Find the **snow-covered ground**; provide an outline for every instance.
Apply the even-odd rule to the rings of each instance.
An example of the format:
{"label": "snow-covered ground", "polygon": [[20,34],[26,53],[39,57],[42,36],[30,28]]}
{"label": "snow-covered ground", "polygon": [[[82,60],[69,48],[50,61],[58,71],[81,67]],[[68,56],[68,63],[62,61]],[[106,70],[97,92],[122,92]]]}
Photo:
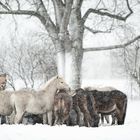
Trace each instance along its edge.
{"label": "snow-covered ground", "polygon": [[5,125],[5,124],[0,126],[0,140],[140,140],[140,111],[139,109],[140,105],[140,101],[129,101],[125,125],[121,126],[116,125],[114,126],[107,126],[109,125],[100,126],[97,128],[90,128],[74,126],[75,127],[70,127],[63,125],[64,126],[60,126],[50,127],[52,126],[38,124],[34,125]]}

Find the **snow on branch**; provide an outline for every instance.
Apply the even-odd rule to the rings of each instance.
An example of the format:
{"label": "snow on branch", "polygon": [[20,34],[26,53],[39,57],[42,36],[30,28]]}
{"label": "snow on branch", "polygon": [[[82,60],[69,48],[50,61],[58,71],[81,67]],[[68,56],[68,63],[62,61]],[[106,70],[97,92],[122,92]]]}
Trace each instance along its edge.
{"label": "snow on branch", "polygon": [[140,35],[131,40],[123,44],[115,45],[108,46],[104,47],[99,47],[87,48],[83,48],[83,50],[84,52],[97,51],[110,50],[122,48],[124,48],[130,45],[136,41],[140,39]]}

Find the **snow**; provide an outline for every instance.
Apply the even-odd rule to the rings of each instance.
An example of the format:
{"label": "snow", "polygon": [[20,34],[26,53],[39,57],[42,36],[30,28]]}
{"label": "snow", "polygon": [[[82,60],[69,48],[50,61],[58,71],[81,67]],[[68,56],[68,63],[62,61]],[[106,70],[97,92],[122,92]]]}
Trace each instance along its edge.
{"label": "snow", "polygon": [[33,125],[22,125],[24,124],[16,125],[7,125],[5,124],[0,126],[0,140],[87,140],[94,140],[92,139],[99,140],[140,140],[140,112],[138,108],[140,106],[140,102],[139,100],[137,101],[129,101],[128,106],[127,114],[125,124],[121,126],[116,125],[112,126],[108,125],[102,125],[97,128],[77,127],[79,126],[70,127],[64,125],[60,126],[53,126],[53,127],[46,125],[39,124]]}

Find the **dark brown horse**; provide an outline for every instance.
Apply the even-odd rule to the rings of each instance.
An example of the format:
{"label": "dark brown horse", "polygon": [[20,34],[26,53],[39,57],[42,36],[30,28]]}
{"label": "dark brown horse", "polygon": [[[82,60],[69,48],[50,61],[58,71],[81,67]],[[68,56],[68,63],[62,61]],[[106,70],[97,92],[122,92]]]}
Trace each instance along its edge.
{"label": "dark brown horse", "polygon": [[117,120],[117,124],[120,125],[124,124],[126,114],[127,104],[127,96],[123,93],[120,91],[115,89],[113,90],[107,91],[103,91],[93,90],[85,89],[85,93],[88,94],[92,94],[92,95],[95,100],[95,108],[97,113],[100,114],[106,115],[110,115],[114,114],[114,118],[118,119]]}
{"label": "dark brown horse", "polygon": [[72,98],[68,93],[68,91],[64,90],[59,90],[55,96],[54,99],[54,110],[53,108],[54,114],[54,125],[58,124],[62,124],[66,121],[68,121],[70,110],[71,112],[72,104]]}
{"label": "dark brown horse", "polygon": [[[94,126],[98,126],[98,125],[94,123],[92,123],[96,121],[94,120],[98,118],[95,113],[94,111],[93,113],[94,108],[94,101],[92,97],[91,99],[93,104],[91,105],[91,103],[90,105],[88,101],[89,95],[84,93],[86,92],[82,89],[80,88],[75,90],[75,95],[73,97],[73,107],[70,118],[71,125],[75,124],[75,119],[73,116],[74,116],[78,117],[76,119],[77,123],[76,124],[79,124],[77,125],[82,126],[81,121],[80,123],[81,117],[81,113],[83,113],[83,119],[84,123],[83,125],[87,127]],[[92,106],[93,107],[92,110],[92,119],[91,117],[91,113],[88,111],[90,111],[89,108],[90,108],[89,106]]]}

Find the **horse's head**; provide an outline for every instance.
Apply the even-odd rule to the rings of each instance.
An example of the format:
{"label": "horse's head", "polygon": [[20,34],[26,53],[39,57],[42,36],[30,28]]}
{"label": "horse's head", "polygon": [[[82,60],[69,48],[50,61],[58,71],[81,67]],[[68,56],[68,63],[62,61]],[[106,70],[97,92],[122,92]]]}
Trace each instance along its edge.
{"label": "horse's head", "polygon": [[62,77],[56,76],[56,88],[59,90],[64,89],[69,91],[70,89],[69,85],[66,83]]}
{"label": "horse's head", "polygon": [[0,90],[5,90],[7,79],[7,75],[5,74],[1,74],[0,77]]}

